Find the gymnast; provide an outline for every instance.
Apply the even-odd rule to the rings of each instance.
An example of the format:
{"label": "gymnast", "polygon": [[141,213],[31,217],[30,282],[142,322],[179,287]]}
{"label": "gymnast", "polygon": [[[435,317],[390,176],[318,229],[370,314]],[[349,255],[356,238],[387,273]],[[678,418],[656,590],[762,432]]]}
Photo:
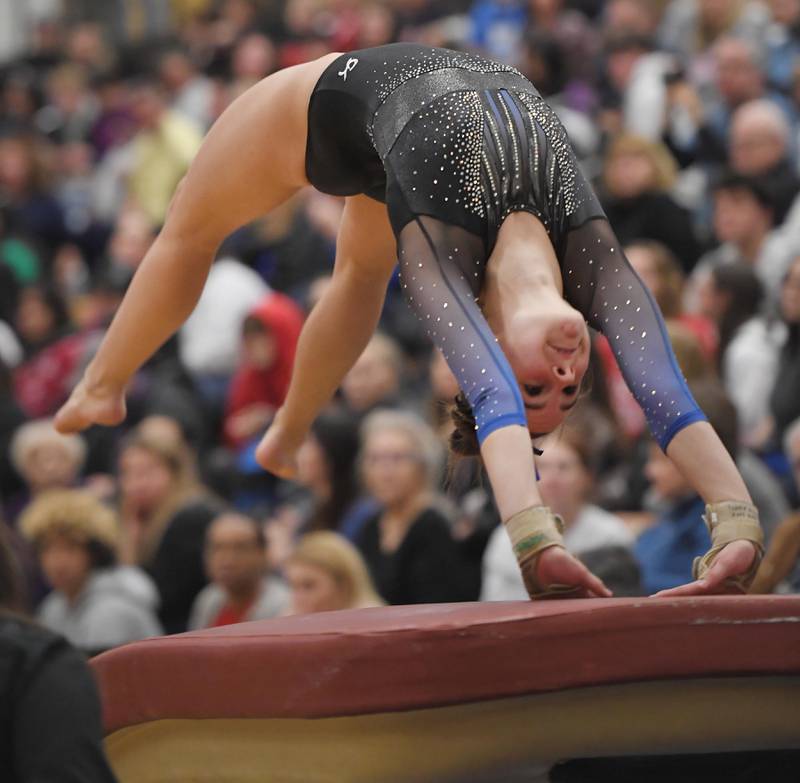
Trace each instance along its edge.
{"label": "gymnast", "polygon": [[314,420],[363,350],[377,324],[388,283],[398,259],[402,289],[434,344],[442,351],[462,390],[457,411],[463,426],[453,434],[460,450],[478,447],[531,597],[611,595],[606,586],[563,548],[559,519],[542,503],[536,484],[532,439],[557,429],[577,399],[591,349],[587,323],[608,337],[628,385],[645,412],[654,437],[705,501],[712,548],[695,562],[695,581],[658,595],[743,592],[752,579],[764,550],[758,515],[734,463],[690,395],[673,356],[657,306],[627,262],[590,185],[581,174],[562,125],[532,84],[513,68],[467,53],[401,43],[342,54],[336,53],[274,73],[237,98],[211,128],[187,174],[176,190],[163,228],[142,263],[98,351],[55,420],[60,432],[75,432],[95,423],[113,426],[125,418],[125,388],[135,371],[187,318],[197,302],[218,246],[231,231],[276,207],[309,183],[322,192],[346,197],[331,284],[303,327],[288,395],[257,448],[257,458],[265,469],[285,478],[294,475],[296,452]]}

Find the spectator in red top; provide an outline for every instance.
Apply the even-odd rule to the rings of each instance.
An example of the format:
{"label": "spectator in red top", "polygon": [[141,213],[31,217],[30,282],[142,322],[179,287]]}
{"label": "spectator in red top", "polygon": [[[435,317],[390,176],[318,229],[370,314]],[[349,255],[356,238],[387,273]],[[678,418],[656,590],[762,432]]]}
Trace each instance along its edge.
{"label": "spectator in red top", "polygon": [[259,521],[239,512],[225,511],[212,522],[206,533],[205,552],[206,571],[211,581],[199,594],[194,602],[189,623],[189,629],[216,627],[245,621],[266,619],[282,614],[288,605],[289,593],[287,586],[277,577],[268,573],[266,555],[266,541]]}
{"label": "spectator in red top", "polygon": [[272,418],[276,409],[283,403],[288,387],[298,338],[303,321],[302,311],[289,297],[270,291],[245,319],[242,330],[242,358],[229,388],[224,426],[225,437],[232,446],[240,449],[259,436]]}
{"label": "spectator in red top", "polygon": [[54,413],[67,397],[83,355],[84,341],[82,337],[73,333],[65,303],[51,285],[33,285],[27,287],[21,292],[16,311],[15,326],[25,348],[25,357],[14,373],[15,394],[21,408],[29,417],[45,417]]}

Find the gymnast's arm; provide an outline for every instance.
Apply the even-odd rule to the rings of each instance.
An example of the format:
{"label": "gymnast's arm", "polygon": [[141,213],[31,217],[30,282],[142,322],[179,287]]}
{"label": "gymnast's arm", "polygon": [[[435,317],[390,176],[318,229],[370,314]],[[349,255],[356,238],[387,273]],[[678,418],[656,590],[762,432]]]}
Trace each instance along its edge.
{"label": "gymnast's arm", "polygon": [[[662,318],[652,297],[628,263],[607,221],[592,220],[571,233],[563,262],[565,270],[565,292],[568,298],[584,315],[589,323],[608,339],[629,388],[643,409],[654,436],[688,482],[708,504],[728,501],[753,502],[733,460],[689,392],[672,350]],[[702,580],[662,593],[666,596],[715,591],[728,576],[746,573],[753,560],[756,545],[738,539],[727,545],[718,555],[712,567]]]}
{"label": "gymnast's arm", "polygon": [[336,258],[331,283],[306,320],[298,343],[291,380],[286,399],[256,451],[258,462],[269,471],[287,478],[293,476],[295,453],[317,415],[332,397],[345,375],[361,354],[376,328],[384,302],[387,286],[396,264],[396,245],[385,205],[365,196],[347,198],[337,238]]}
{"label": "gymnast's arm", "polygon": [[63,432],[77,431],[93,423],[112,425],[122,420],[125,414],[124,389],[135,372],[184,321],[196,305],[219,243],[233,230],[283,202],[304,184],[302,161],[305,149],[295,149],[288,141],[297,136],[298,115],[286,86],[290,68],[263,81],[240,96],[220,117],[208,133],[187,174],[174,194],[164,227],[143,260],[108,331],[82,379],[56,417],[56,427]]}
{"label": "gymnast's arm", "polygon": [[663,320],[653,299],[631,267],[606,220],[591,220],[572,235],[564,264],[566,269],[565,292],[592,325],[608,339],[627,384],[646,416],[653,435],[690,484],[708,504],[730,500],[751,502],[750,496],[734,462],[692,397],[673,353]]}

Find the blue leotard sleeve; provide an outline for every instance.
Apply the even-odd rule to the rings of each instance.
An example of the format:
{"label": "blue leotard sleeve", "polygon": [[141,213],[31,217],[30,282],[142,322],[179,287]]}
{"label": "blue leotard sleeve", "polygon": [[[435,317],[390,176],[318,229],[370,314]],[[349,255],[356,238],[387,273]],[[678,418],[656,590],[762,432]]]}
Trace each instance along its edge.
{"label": "blue leotard sleeve", "polygon": [[[476,301],[485,263],[482,241],[467,232],[423,215],[410,222],[400,233],[400,280],[406,298],[422,322],[429,337],[442,352],[474,410],[479,443],[500,426],[527,425],[520,389],[511,369]],[[649,293],[627,261],[606,219],[593,219],[568,233],[559,254],[566,298],[583,314],[589,324],[607,337],[629,387],[645,413],[652,433],[663,449],[683,426],[706,419],[690,394],[674,356],[661,315]]]}
{"label": "blue leotard sleeve", "polygon": [[400,281],[406,299],[421,321],[429,338],[441,351],[473,409],[480,444],[492,432],[501,427],[511,425],[527,426],[521,392],[508,362],[476,302],[485,265],[483,242],[475,236],[462,229],[425,216],[417,216],[401,231],[399,239],[399,259]]}
{"label": "blue leotard sleeve", "polygon": [[589,324],[608,339],[627,385],[644,412],[653,435],[664,451],[676,433],[691,423],[707,420],[689,391],[672,349],[661,314],[651,295],[627,260],[607,220],[593,219],[567,234],[560,258],[565,296],[584,316]]}

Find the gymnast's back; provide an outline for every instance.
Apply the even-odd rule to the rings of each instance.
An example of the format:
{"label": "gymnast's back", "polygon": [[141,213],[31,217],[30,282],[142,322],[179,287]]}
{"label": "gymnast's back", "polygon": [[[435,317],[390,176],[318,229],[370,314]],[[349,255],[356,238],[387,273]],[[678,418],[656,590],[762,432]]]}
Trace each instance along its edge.
{"label": "gymnast's back", "polygon": [[[473,54],[409,43],[394,43],[342,54],[329,64],[316,84],[309,103],[309,123],[306,156],[306,171],[309,181],[320,191],[341,197],[365,193],[385,202],[386,174],[383,161],[396,137],[388,140],[393,127],[398,132],[412,115],[437,96],[456,89],[480,89],[481,84],[466,74],[510,74],[538,97],[535,87],[514,68]],[[438,71],[441,77],[435,89],[406,95],[402,107],[395,106],[392,118],[379,111],[391,94],[407,82]],[[451,78],[455,70],[464,71],[466,78],[455,84]]]}
{"label": "gymnast's back", "polygon": [[645,412],[652,431],[664,449],[678,430],[703,418],[679,371],[658,308],[625,258],[593,190],[581,171],[562,124],[531,83],[515,69],[474,55],[412,44],[394,44],[340,55],[323,72],[310,98],[306,169],[309,181],[321,191],[342,196],[364,193],[385,202],[398,242],[401,286],[433,342],[441,349],[474,411],[479,442],[500,425],[526,425],[525,409],[513,374],[476,302],[481,292],[486,266],[504,219],[513,211],[526,211],[539,219],[547,232],[562,271],[564,297],[597,330],[608,337],[629,387]]}

